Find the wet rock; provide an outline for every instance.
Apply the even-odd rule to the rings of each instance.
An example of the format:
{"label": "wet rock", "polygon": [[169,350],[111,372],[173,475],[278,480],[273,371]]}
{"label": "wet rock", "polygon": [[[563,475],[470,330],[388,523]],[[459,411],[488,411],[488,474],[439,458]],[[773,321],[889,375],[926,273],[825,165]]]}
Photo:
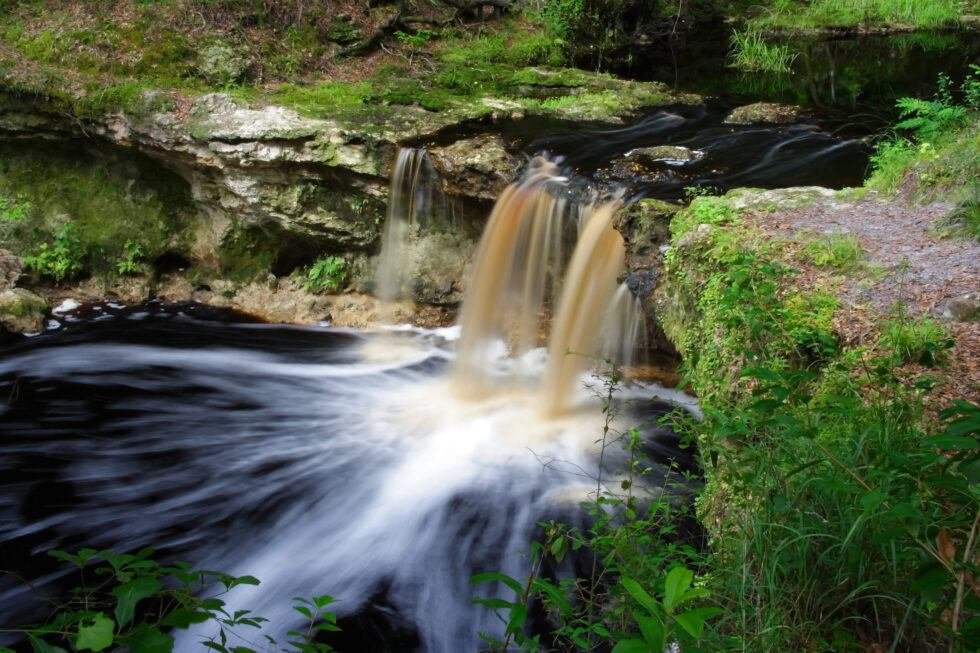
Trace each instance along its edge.
{"label": "wet rock", "polygon": [[430,155],[434,166],[442,178],[444,191],[449,194],[492,200],[515,178],[519,161],[507,151],[500,136],[493,134],[487,134],[455,142],[451,145],[430,150]]}
{"label": "wet rock", "polygon": [[754,124],[771,124],[776,125],[793,123],[798,120],[803,111],[801,107],[793,105],[786,105],[764,102],[760,102],[735,108],[725,119],[724,123],[741,125]]}
{"label": "wet rock", "polygon": [[948,319],[959,322],[980,322],[980,292],[971,292],[951,299],[946,305],[943,310],[943,315]]}
{"label": "wet rock", "polygon": [[660,162],[674,164],[692,163],[704,157],[704,152],[681,146],[662,145],[662,146],[647,147],[634,149],[627,153],[626,158],[643,163],[653,163]]}
{"label": "wet rock", "polygon": [[23,263],[21,259],[8,250],[0,249],[0,291],[5,291],[13,288],[22,273]]}
{"label": "wet rock", "polygon": [[19,288],[12,288],[0,292],[0,327],[13,332],[28,333],[37,332],[43,329],[45,314],[49,307],[48,302],[43,298],[25,289]]}

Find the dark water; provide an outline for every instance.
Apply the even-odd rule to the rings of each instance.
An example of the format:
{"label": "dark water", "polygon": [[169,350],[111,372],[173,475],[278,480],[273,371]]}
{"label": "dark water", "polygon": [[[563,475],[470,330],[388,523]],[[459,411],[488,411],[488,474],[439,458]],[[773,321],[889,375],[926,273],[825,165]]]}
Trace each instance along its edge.
{"label": "dark water", "polygon": [[866,132],[878,131],[893,124],[897,116],[895,101],[902,96],[929,97],[935,92],[938,74],[945,73],[958,84],[969,71],[969,65],[980,62],[980,41],[974,31],[923,31],[910,33],[856,37],[852,36],[788,37],[774,41],[787,46],[797,55],[790,72],[741,71],[731,67],[730,24],[713,27],[700,27],[693,33],[677,32],[671,39],[665,35],[644,46],[637,46],[627,55],[610,62],[613,72],[638,79],[662,81],[677,89],[727,98],[741,102],[768,101],[799,104],[845,121]]}
{"label": "dark water", "polygon": [[[577,501],[588,493],[581,474],[597,471],[593,442],[601,431],[601,412],[593,397],[582,390],[582,413],[558,422],[536,422],[532,398],[505,397],[474,403],[454,400],[443,375],[452,356],[451,331],[411,331],[376,333],[241,323],[236,316],[192,305],[169,307],[156,303],[134,309],[102,304],[55,324],[45,333],[0,348],[0,558],[5,569],[33,582],[34,589],[10,575],[0,575],[0,630],[38,616],[38,591],[49,592],[69,582],[44,551],[88,546],[129,551],[152,545],[166,556],[263,580],[261,586],[231,593],[232,608],[248,608],[272,620],[272,634],[294,625],[291,597],[333,594],[345,633],[334,642],[342,650],[447,651],[477,650],[476,632],[500,628],[490,613],[471,604],[470,574],[499,569],[518,577],[527,572],[523,556],[539,519],[581,520]],[[677,450],[675,436],[651,425],[647,452],[655,463],[674,457],[691,469],[691,453]],[[637,402],[629,424],[643,425],[670,408],[668,404],[648,401],[652,388],[623,389],[623,401]],[[198,632],[177,640],[180,650],[198,650]],[[651,477],[652,488],[664,484],[664,470]]]}

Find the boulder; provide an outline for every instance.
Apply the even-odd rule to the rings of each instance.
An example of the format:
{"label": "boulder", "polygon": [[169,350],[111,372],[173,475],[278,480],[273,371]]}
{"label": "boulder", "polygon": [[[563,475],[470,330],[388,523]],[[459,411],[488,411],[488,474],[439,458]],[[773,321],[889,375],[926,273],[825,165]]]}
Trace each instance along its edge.
{"label": "boulder", "polygon": [[980,292],[971,292],[956,297],[950,300],[943,309],[943,315],[948,319],[959,322],[976,322],[980,321]]}
{"label": "boulder", "polygon": [[627,153],[626,158],[643,163],[649,163],[660,162],[672,164],[681,164],[695,162],[704,157],[704,152],[681,146],[661,145],[634,149]]}
{"label": "boulder", "polygon": [[27,290],[20,288],[12,288],[0,292],[0,327],[13,332],[26,333],[40,332],[43,328],[45,315],[49,307],[48,302],[43,298]]}
{"label": "boulder", "polygon": [[724,123],[729,124],[745,125],[752,124],[770,124],[775,125],[788,124],[798,121],[803,111],[800,106],[763,102],[742,106],[735,109],[725,118]]}

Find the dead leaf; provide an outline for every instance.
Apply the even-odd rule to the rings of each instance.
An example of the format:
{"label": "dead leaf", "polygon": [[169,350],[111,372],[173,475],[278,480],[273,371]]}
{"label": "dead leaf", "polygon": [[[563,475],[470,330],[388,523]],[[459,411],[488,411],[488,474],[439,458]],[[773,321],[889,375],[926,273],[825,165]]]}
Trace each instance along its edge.
{"label": "dead leaf", "polygon": [[949,563],[955,560],[956,550],[955,546],[949,534],[948,529],[942,527],[937,536],[937,544],[939,556]]}

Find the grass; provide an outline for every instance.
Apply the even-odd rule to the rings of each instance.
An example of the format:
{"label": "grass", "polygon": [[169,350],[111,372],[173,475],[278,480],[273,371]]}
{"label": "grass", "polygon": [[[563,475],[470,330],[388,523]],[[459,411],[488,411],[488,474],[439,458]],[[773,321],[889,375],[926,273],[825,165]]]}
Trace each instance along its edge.
{"label": "grass", "polygon": [[775,0],[766,13],[751,21],[753,26],[764,28],[804,29],[841,27],[850,28],[866,25],[900,24],[922,29],[939,27],[958,23],[963,12],[960,1],[954,0],[815,0],[811,2],[801,2],[797,0]]}
{"label": "grass", "polygon": [[947,351],[952,343],[949,334],[943,325],[930,318],[909,316],[904,308],[900,306],[895,309],[895,315],[882,323],[880,344],[894,353],[898,360],[904,363],[917,363],[929,366],[941,365],[946,361]]}
{"label": "grass", "polygon": [[775,73],[786,73],[791,72],[793,63],[800,54],[792,52],[788,45],[771,43],[766,41],[759,31],[736,31],[731,35],[732,43],[731,66],[746,71],[761,71]]}
{"label": "grass", "polygon": [[863,253],[858,238],[852,234],[832,233],[819,238],[808,240],[805,244],[803,250],[804,258],[821,267],[828,267],[843,271],[853,270],[858,264]]}

